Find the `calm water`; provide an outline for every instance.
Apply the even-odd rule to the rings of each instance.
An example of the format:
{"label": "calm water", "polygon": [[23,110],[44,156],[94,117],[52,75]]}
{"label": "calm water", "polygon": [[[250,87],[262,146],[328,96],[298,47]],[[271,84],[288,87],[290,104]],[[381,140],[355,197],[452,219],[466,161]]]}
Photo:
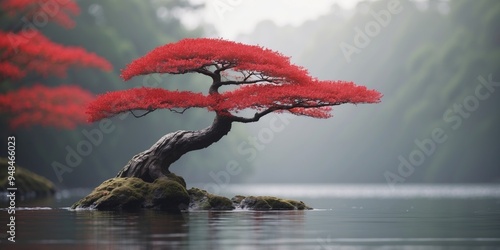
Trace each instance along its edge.
{"label": "calm water", "polygon": [[317,209],[309,211],[258,212],[254,211],[210,212],[196,212],[173,214],[155,211],[145,211],[138,213],[103,212],[93,211],[73,211],[66,208],[89,191],[60,193],[56,198],[23,203],[16,213],[16,244],[10,244],[6,239],[8,216],[6,209],[0,210],[0,237],[0,249],[328,249],[500,249],[500,186],[400,186],[393,190],[384,185],[363,186],[349,185],[305,185],[301,186],[256,185],[252,186],[225,186],[223,195],[230,196],[234,194],[275,195],[302,200]]}

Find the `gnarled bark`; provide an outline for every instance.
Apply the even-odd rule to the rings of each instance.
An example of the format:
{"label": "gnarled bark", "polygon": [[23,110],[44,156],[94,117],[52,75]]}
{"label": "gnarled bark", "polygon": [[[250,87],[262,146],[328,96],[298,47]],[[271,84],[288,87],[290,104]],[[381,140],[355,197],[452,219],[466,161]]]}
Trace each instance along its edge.
{"label": "gnarled bark", "polygon": [[165,174],[170,173],[169,166],[183,155],[191,151],[205,148],[218,141],[230,131],[231,127],[232,119],[228,117],[217,115],[214,120],[211,126],[201,130],[195,131],[185,131],[181,130],[167,134],[158,141],[149,149],[134,156],[127,164],[117,175],[117,177],[137,177],[147,182],[152,182],[156,179],[165,176]]}

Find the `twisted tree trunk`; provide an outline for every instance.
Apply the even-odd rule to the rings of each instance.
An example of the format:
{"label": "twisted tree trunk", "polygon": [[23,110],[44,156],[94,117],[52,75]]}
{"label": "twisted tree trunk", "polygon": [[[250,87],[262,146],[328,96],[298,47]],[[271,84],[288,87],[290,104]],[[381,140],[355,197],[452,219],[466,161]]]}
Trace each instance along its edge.
{"label": "twisted tree trunk", "polygon": [[232,120],[228,117],[217,115],[214,120],[211,126],[201,130],[195,131],[185,131],[181,130],[167,134],[158,141],[149,149],[134,156],[127,164],[117,175],[117,177],[137,177],[147,182],[152,182],[156,179],[170,173],[169,166],[183,155],[191,151],[205,148],[218,141],[230,131]]}

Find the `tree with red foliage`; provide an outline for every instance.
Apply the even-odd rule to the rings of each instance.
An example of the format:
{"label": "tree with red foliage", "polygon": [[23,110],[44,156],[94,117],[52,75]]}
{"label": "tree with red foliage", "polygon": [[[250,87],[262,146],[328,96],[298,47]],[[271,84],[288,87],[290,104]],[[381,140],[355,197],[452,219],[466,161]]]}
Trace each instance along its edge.
{"label": "tree with red foliage", "polygon": [[[81,11],[75,1],[31,0],[5,0],[0,4],[0,8],[12,17],[21,16],[23,26],[13,27],[6,31],[0,31],[0,80],[4,83],[22,81],[24,77],[31,75],[65,77],[67,70],[71,67],[92,67],[107,71],[112,69],[111,64],[103,58],[80,47],[72,46],[64,46],[53,42],[37,30],[36,24],[42,25],[49,21],[53,21],[66,28],[72,28],[75,24],[69,15],[77,15]],[[69,86],[47,87],[37,83],[33,86],[18,89],[0,95],[0,112],[6,113],[10,116],[9,123],[11,128],[27,127],[38,125],[62,128],[73,128],[78,125],[86,122],[83,108],[94,98],[92,94],[78,86]]]}
{"label": "tree with red foliage", "polygon": [[71,19],[71,15],[75,16],[80,13],[80,9],[76,2],[72,0],[57,1],[51,0],[3,0],[0,4],[0,8],[5,11],[11,16],[13,17],[17,15],[23,15],[26,20],[33,23],[34,18],[40,18],[42,23],[50,21],[53,21],[62,26],[69,29],[75,27],[75,22]]}
{"label": "tree with red foliage", "polygon": [[[168,109],[175,112],[182,113],[191,108],[204,108],[215,113],[215,118],[211,126],[198,131],[179,131],[170,133],[164,136],[149,149],[134,156],[116,177],[137,177],[150,182],[169,173],[169,166],[187,152],[204,148],[218,141],[230,131],[233,122],[248,123],[257,121],[267,114],[284,112],[317,118],[329,118],[332,107],[343,104],[378,103],[382,95],[378,92],[346,81],[322,81],[310,76],[306,69],[292,64],[288,58],[279,53],[258,46],[254,46],[218,39],[197,38],[199,39],[187,39],[158,47],[142,57],[133,61],[120,74],[125,81],[137,76],[158,73],[176,74],[197,73],[207,76],[211,81],[207,94],[184,91],[172,91],[160,88],[148,88],[144,87],[106,93],[97,97],[88,107],[87,113],[91,122],[114,116],[123,112],[132,112],[137,118],[158,109]],[[221,91],[222,86],[239,86],[235,90]],[[240,111],[252,111],[254,115],[242,116]],[[137,115],[132,111],[143,110],[142,115]]]}

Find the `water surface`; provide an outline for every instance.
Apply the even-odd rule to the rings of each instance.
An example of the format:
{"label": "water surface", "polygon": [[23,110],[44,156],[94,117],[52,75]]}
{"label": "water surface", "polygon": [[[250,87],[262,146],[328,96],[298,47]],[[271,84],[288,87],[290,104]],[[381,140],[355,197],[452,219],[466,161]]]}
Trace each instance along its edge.
{"label": "water surface", "polygon": [[86,210],[76,211],[67,208],[88,191],[60,193],[56,198],[21,203],[16,213],[16,244],[10,244],[6,239],[8,216],[6,209],[0,210],[0,221],[4,228],[0,232],[2,249],[475,249],[500,249],[500,185],[468,185],[440,186],[431,185],[403,186],[393,189],[383,185],[238,185],[224,187],[222,195],[229,196],[236,194],[273,195],[302,200],[316,209],[309,211],[281,211],[265,212],[240,210],[227,212],[195,212],[172,214],[156,211],[144,211],[135,213],[90,211]]}

